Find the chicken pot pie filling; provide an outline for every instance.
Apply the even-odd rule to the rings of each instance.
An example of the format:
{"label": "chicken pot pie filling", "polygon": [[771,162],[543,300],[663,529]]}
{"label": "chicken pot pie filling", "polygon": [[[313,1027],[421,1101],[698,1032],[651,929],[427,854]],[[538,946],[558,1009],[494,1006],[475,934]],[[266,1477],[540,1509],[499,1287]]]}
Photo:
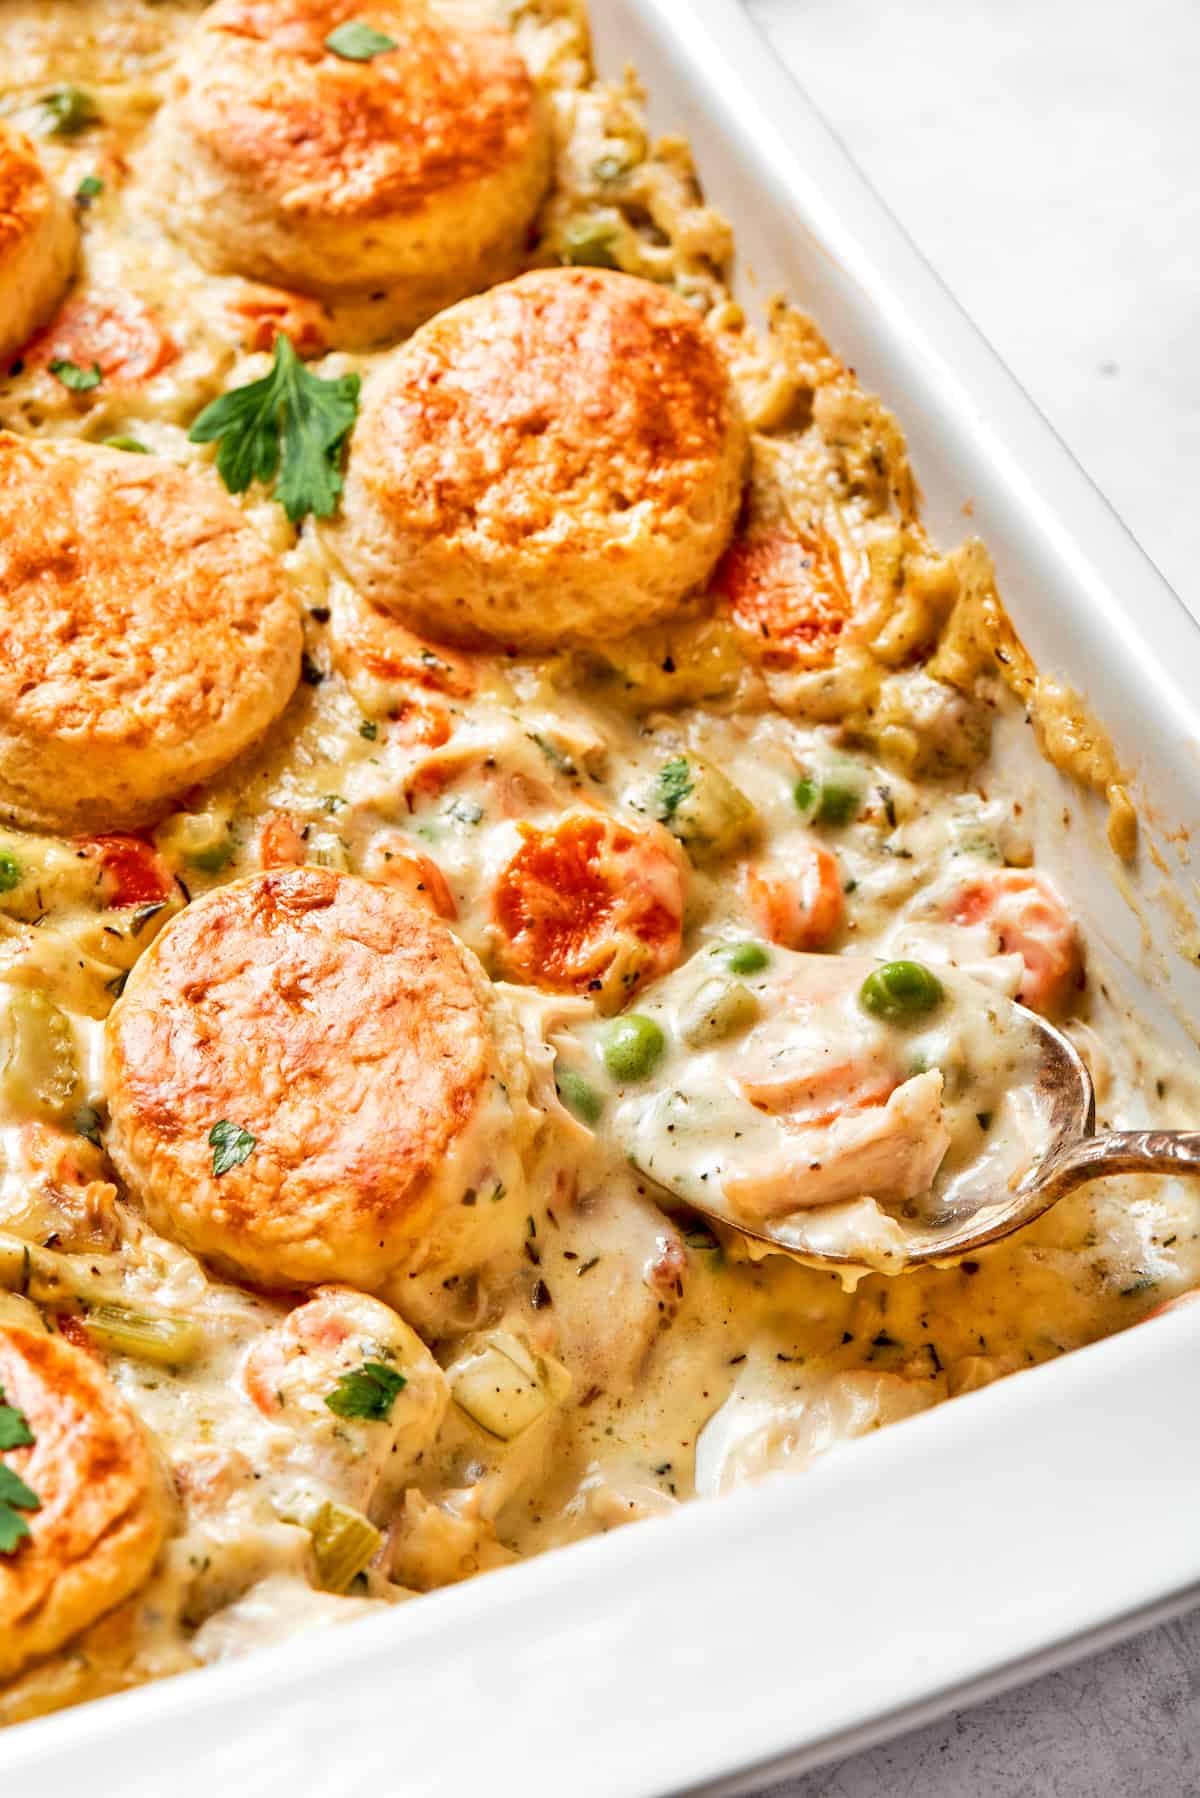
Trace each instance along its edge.
{"label": "chicken pot pie filling", "polygon": [[[1113,850],[1132,856],[1137,822],[1117,757],[1076,694],[1035,670],[1004,615],[980,544],[942,553],[923,531],[901,429],[803,315],[778,302],[758,332],[730,297],[731,233],[700,195],[685,144],[648,138],[635,85],[598,82],[575,0],[455,5],[11,0],[0,23],[0,180],[15,196],[0,241],[0,303],[21,331],[0,372],[0,466],[73,469],[70,505],[14,508],[1,555],[0,782],[0,1721],[13,1722],[347,1618],[787,1467],[1135,1322],[1200,1282],[1197,1198],[1180,1180],[1100,1181],[973,1261],[893,1275],[904,1218],[934,1219],[967,1169],[1014,1181],[1030,1164],[1033,1033],[1007,999],[1062,1022],[1093,1071],[1102,1125],[1195,1122],[1197,1086],[1124,1010],[1057,883],[1034,864],[1027,801],[990,759],[996,719],[1028,717],[1044,754],[1107,804]],[[757,1242],[766,1226],[813,1253],[836,1243],[874,1271],[848,1282]],[[311,95],[311,137],[289,171],[285,67]],[[103,487],[144,498],[107,538]],[[21,828],[83,816],[79,835]]]}

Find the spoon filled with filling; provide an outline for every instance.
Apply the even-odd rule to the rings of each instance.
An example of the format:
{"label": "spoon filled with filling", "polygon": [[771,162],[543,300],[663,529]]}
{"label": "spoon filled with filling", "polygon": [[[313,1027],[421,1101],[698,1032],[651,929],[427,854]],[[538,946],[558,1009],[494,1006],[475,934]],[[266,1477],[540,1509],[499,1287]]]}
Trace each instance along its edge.
{"label": "spoon filled with filling", "polygon": [[964,1257],[1033,1220],[1077,1185],[1105,1173],[1200,1170],[1200,1133],[1152,1131],[1094,1135],[1094,1095],[1088,1071],[1069,1039],[1044,1019],[971,975],[919,961],[799,953],[741,938],[712,945],[648,992],[637,1012],[578,1028],[558,1038],[559,1088],[566,1104],[616,1141],[632,1164],[667,1194],[760,1245],[820,1264],[890,1272]]}

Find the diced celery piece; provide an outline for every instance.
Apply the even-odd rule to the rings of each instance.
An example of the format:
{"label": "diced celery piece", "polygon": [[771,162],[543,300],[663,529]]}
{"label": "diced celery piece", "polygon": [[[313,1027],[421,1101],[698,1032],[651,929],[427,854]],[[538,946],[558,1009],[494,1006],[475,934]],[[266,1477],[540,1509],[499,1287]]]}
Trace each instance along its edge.
{"label": "diced celery piece", "polygon": [[321,1587],[330,1592],[343,1593],[375,1556],[384,1541],[381,1532],[362,1514],[331,1500],[321,1505],[309,1525],[315,1562]]}
{"label": "diced celery piece", "polygon": [[104,1349],[167,1368],[181,1367],[195,1359],[203,1344],[203,1334],[196,1321],[164,1314],[140,1311],[113,1304],[99,1304],[90,1309],[83,1321],[89,1337]]}
{"label": "diced celery piece", "polygon": [[691,754],[674,758],[660,772],[658,779],[659,815],[684,846],[692,860],[700,864],[716,862],[738,851],[758,832],[758,816],[749,799],[719,769],[702,758]]}
{"label": "diced celery piece", "polygon": [[729,1038],[748,1028],[759,1016],[759,1003],[753,992],[741,982],[714,978],[702,983],[685,1007],[681,1019],[681,1035],[691,1047],[703,1047]]}
{"label": "diced celery piece", "polygon": [[571,1383],[568,1371],[550,1357],[535,1355],[512,1333],[498,1329],[485,1335],[447,1371],[451,1391],[456,1404],[481,1427],[504,1442],[512,1440],[534,1424],[552,1404],[560,1403],[568,1394]]}
{"label": "diced celery piece", "polygon": [[6,1234],[0,1237],[0,1286],[12,1292],[23,1293],[27,1290],[33,1250],[20,1238]]}
{"label": "diced celery piece", "polygon": [[614,269],[619,266],[616,251],[619,224],[611,215],[593,214],[579,216],[568,221],[561,234],[561,259],[567,265],[600,267]]}
{"label": "diced celery piece", "polygon": [[112,1303],[114,1290],[119,1284],[121,1271],[118,1257],[108,1254],[67,1254],[41,1246],[9,1232],[0,1234],[0,1286],[25,1294],[37,1302],[51,1306],[83,1300],[89,1304],[102,1305]]}
{"label": "diced celery piece", "polygon": [[44,993],[24,988],[9,988],[0,1015],[0,1081],[9,1104],[22,1112],[33,1111],[45,1117],[61,1116],[75,1095],[78,1079],[73,1035],[67,1017]]}

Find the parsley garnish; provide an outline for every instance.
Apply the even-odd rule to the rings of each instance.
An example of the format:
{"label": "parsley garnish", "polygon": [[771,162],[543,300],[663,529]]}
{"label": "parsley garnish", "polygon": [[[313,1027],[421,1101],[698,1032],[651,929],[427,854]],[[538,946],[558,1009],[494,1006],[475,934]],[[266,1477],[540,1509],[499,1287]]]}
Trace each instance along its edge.
{"label": "parsley garnish", "polygon": [[35,1439],[23,1412],[7,1402],[3,1389],[0,1389],[0,1451],[31,1445]]}
{"label": "parsley garnish", "polygon": [[100,116],[94,100],[87,92],[73,85],[67,85],[52,90],[41,98],[42,128],[45,134],[52,136],[75,136],[97,122]]}
{"label": "parsley garnish", "polygon": [[286,335],[276,334],[273,369],[261,379],[222,394],[199,414],[188,435],[192,443],[219,442],[216,467],[230,493],[244,492],[253,480],[276,484],[274,495],[294,525],[308,514],[325,518],[334,512],[343,483],[340,467],[342,447],[357,415],[361,377],[354,373],[327,380],[306,370]]}
{"label": "parsley garnish", "polygon": [[335,28],[324,40],[324,47],[342,59],[354,61],[369,61],[378,55],[396,48],[396,42],[362,21],[350,20]]}
{"label": "parsley garnish", "polygon": [[324,1398],[326,1406],[342,1418],[381,1421],[389,1419],[395,1399],[407,1383],[404,1376],[381,1362],[363,1362],[359,1367],[340,1376],[336,1388]]}
{"label": "parsley garnish", "polygon": [[[28,1523],[18,1513],[22,1511],[36,1512],[41,1508],[40,1499],[7,1463],[0,1462],[0,1554],[11,1555],[30,1533]],[[7,1402],[0,1388],[0,1450],[30,1446],[35,1439],[24,1413]]]}
{"label": "parsley garnish", "polygon": [[70,359],[53,359],[48,364],[49,372],[58,379],[63,386],[74,392],[86,392],[95,388],[100,384],[102,377],[100,366],[96,361],[88,368],[84,368]]}
{"label": "parsley garnish", "polygon": [[75,191],[75,199],[78,205],[85,208],[90,204],[91,200],[99,196],[104,190],[104,180],[93,174],[88,174],[81,179]]}
{"label": "parsley garnish", "polygon": [[207,1140],[213,1151],[213,1175],[218,1178],[246,1161],[256,1146],[257,1139],[248,1131],[239,1125],[228,1120],[219,1120],[210,1129]]}
{"label": "parsley garnish", "polygon": [[677,756],[666,762],[657,774],[656,786],[660,807],[660,817],[664,819],[673,818],[684,799],[692,792],[694,784],[688,760],[682,756]]}
{"label": "parsley garnish", "polygon": [[18,1514],[19,1510],[36,1511],[41,1509],[40,1500],[27,1484],[6,1464],[0,1462],[0,1554],[13,1555],[21,1540],[30,1535],[28,1523]]}

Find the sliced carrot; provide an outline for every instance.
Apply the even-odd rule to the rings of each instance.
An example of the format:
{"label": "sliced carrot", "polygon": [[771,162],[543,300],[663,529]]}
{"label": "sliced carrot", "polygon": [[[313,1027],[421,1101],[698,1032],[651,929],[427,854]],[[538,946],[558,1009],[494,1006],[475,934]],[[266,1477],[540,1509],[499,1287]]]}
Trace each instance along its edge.
{"label": "sliced carrot", "polygon": [[245,283],[229,304],[228,310],[244,348],[250,351],[272,351],[278,335],[286,336],[299,356],[308,358],[323,354],[330,346],[333,321],[326,307],[315,299],[272,286]]}
{"label": "sliced carrot", "polygon": [[413,849],[400,833],[389,833],[372,844],[365,870],[369,878],[397,889],[410,901],[449,921],[457,920],[458,910],[453,893],[440,867],[429,857]]}
{"label": "sliced carrot", "polygon": [[91,289],[72,295],[49,326],[26,346],[23,357],[28,366],[44,368],[57,361],[69,361],[83,368],[99,367],[103,381],[108,385],[133,386],[150,378],[178,356],[178,348],[153,311],[138,296],[118,290]]}
{"label": "sliced carrot", "polygon": [[422,745],[438,749],[448,741],[452,733],[452,724],[450,714],[446,707],[435,702],[428,703],[413,701],[403,704],[394,718],[390,734],[397,741],[405,745]]}
{"label": "sliced carrot", "polygon": [[1075,922],[1059,894],[1045,876],[1030,870],[1000,869],[970,878],[952,897],[945,911],[950,921],[964,925],[988,925],[994,930],[998,953],[1021,955],[1025,969],[1017,999],[1037,1012],[1054,1012],[1083,981],[1082,950]]}
{"label": "sliced carrot", "polygon": [[855,603],[836,542],[824,529],[806,533],[777,530],[736,540],[719,565],[713,587],[728,601],[733,622],[755,638],[758,654],[768,666],[822,668],[829,664],[853,620]]}
{"label": "sliced carrot", "polygon": [[275,811],[266,819],[260,835],[259,846],[260,863],[264,869],[303,865],[307,857],[307,849],[304,837],[289,814]]}
{"label": "sliced carrot", "polygon": [[174,893],[175,882],[165,862],[152,845],[135,835],[110,834],[85,841],[82,846],[84,853],[95,857],[100,865],[100,897],[106,906],[121,908],[163,903]]}
{"label": "sliced carrot", "polygon": [[55,1319],[55,1332],[76,1348],[89,1355],[92,1359],[102,1363],[103,1356],[99,1348],[87,1329],[81,1314],[72,1312],[60,1312]]}
{"label": "sliced carrot", "polygon": [[643,982],[674,967],[680,954],[683,908],[683,871],[678,851],[666,832],[634,830],[606,816],[571,816],[549,831],[522,824],[522,845],[500,876],[494,896],[494,918],[501,936],[499,960],[507,973],[555,991],[603,993],[621,1003]]}
{"label": "sliced carrot", "polygon": [[836,856],[822,846],[809,843],[787,870],[776,868],[763,872],[750,866],[744,877],[745,898],[759,930],[780,946],[797,951],[814,951],[827,948],[844,923],[845,905],[841,872]]}

